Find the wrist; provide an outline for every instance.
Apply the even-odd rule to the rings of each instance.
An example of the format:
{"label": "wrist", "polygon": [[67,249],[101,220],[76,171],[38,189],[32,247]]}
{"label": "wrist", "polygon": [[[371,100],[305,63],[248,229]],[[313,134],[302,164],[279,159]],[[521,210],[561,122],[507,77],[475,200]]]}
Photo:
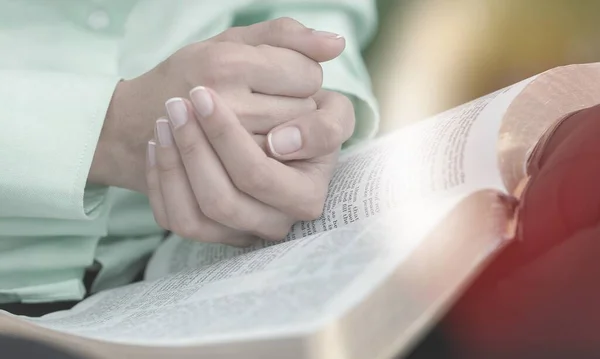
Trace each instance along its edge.
{"label": "wrist", "polygon": [[144,151],[141,155],[142,161],[139,160],[140,155],[136,145],[130,129],[135,126],[131,123],[131,112],[128,108],[128,102],[131,98],[131,82],[123,80],[118,83],[116,87],[107,110],[103,126],[98,141],[88,178],[88,183],[98,185],[119,187],[141,192],[145,191],[144,168]]}

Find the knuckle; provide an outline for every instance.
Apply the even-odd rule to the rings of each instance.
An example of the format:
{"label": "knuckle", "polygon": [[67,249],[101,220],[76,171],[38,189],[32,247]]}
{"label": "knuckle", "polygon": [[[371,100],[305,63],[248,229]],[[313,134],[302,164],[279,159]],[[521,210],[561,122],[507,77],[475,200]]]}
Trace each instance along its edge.
{"label": "knuckle", "polygon": [[273,46],[266,44],[260,44],[256,46],[257,50],[259,50],[259,53],[264,53],[268,54],[272,52],[273,52],[274,48]]}
{"label": "knuckle", "polygon": [[205,135],[206,137],[211,143],[223,141],[227,138],[227,136],[235,130],[235,124],[227,121],[208,121],[202,125],[204,125]]}
{"label": "knuckle", "polygon": [[189,218],[182,218],[176,220],[172,225],[171,231],[184,238],[191,239],[200,239],[200,233],[201,235],[200,227],[197,222],[193,220],[189,220]]}
{"label": "knuckle", "polygon": [[196,57],[199,53],[202,53],[202,49],[204,49],[206,45],[202,43],[192,43],[181,48],[175,52],[174,56],[180,60],[187,62],[192,61],[192,59]]}
{"label": "knuckle", "polygon": [[252,123],[262,119],[264,115],[261,111],[254,106],[252,106],[252,103],[249,98],[238,94],[229,95],[229,93],[224,93],[220,96],[228,103],[233,113],[237,116],[241,123],[243,127],[249,129],[255,128],[251,126]]}
{"label": "knuckle", "polygon": [[271,21],[269,25],[269,30],[276,33],[287,33],[296,31],[304,27],[301,23],[289,17],[281,17]]}
{"label": "knuckle", "polygon": [[298,207],[298,219],[305,221],[314,220],[318,219],[322,215],[324,208],[324,198],[322,199],[316,199],[311,201],[307,201]]}
{"label": "knuckle", "polygon": [[324,111],[320,121],[324,137],[323,142],[328,150],[336,150],[350,137],[354,130],[355,124],[355,117],[354,108],[351,100],[347,97],[341,94],[335,93],[331,104],[332,111]]}
{"label": "knuckle", "polygon": [[221,33],[215,37],[215,40],[223,42],[224,41],[239,41],[240,37],[240,32],[243,31],[243,27],[239,26],[232,26]]}
{"label": "knuckle", "polygon": [[347,116],[351,113],[354,118],[354,107],[353,103],[349,97],[338,92],[330,92],[332,107],[335,107],[342,116]]}
{"label": "knuckle", "polygon": [[338,120],[329,116],[323,114],[319,117],[315,131],[318,134],[320,134],[321,140],[320,142],[323,149],[329,153],[339,149],[342,144],[344,140],[343,130],[342,125]]}
{"label": "knuckle", "polygon": [[235,76],[244,71],[247,57],[244,56],[243,47],[238,44],[226,42],[216,42],[208,45],[203,53],[203,57],[206,76],[210,79],[219,80],[217,79],[228,78]]}
{"label": "knuckle", "polygon": [[338,96],[338,101],[340,101],[340,106],[343,110],[342,112],[344,117],[341,122],[343,123],[345,122],[349,122],[353,127],[355,120],[355,112],[354,105],[350,98],[346,96],[341,94],[337,94]]}
{"label": "knuckle", "polygon": [[259,163],[248,164],[238,175],[234,177],[234,182],[239,189],[248,194],[255,193],[261,193],[267,190],[271,187],[271,177],[269,168],[265,162],[257,162]]}
{"label": "knuckle", "polygon": [[335,91],[334,96],[336,100],[339,104],[339,106],[347,111],[354,111],[353,104],[351,100],[346,96],[342,94],[336,92]]}
{"label": "knuckle", "polygon": [[238,215],[237,219],[236,224],[239,230],[250,232],[254,232],[262,228],[263,221],[260,215],[253,213],[248,213],[242,216]]}
{"label": "knuckle", "polygon": [[308,86],[311,93],[315,93],[320,90],[323,84],[323,70],[320,64],[313,61],[309,61],[309,63],[305,72]]}
{"label": "knuckle", "polygon": [[305,112],[303,113],[307,113],[316,112],[318,108],[317,104],[313,97],[309,97],[304,100],[305,108]]}
{"label": "knuckle", "polygon": [[316,186],[305,199],[301,206],[299,206],[301,218],[301,220],[314,220],[318,218],[323,214],[327,193],[327,191],[320,188],[322,186]]}
{"label": "knuckle", "polygon": [[341,122],[336,119],[330,119],[327,123],[327,132],[330,139],[330,149],[337,149],[342,143],[344,139],[343,136],[344,130]]}
{"label": "knuckle", "polygon": [[228,66],[235,68],[245,63],[246,54],[248,47],[236,43],[230,42],[222,42],[214,45],[216,48],[216,57],[221,65]]}
{"label": "knuckle", "polygon": [[229,219],[234,218],[237,214],[236,206],[231,196],[221,194],[219,195],[215,195],[213,194],[202,199],[200,205],[201,209],[205,216],[217,222],[222,223],[229,220]]}
{"label": "knuckle", "polygon": [[147,169],[146,172],[146,183],[148,194],[148,196],[153,196],[159,198],[160,198],[161,194],[160,189],[160,185],[158,177],[154,175],[154,170],[152,169]]}
{"label": "knuckle", "polygon": [[163,177],[167,176],[178,175],[181,168],[179,162],[172,159],[164,159],[161,161],[157,161],[157,165],[159,176]]}
{"label": "knuckle", "polygon": [[195,42],[185,46],[181,49],[184,53],[188,55],[190,59],[191,60],[195,58],[200,54],[204,54],[213,44],[214,43],[200,42]]}
{"label": "knuckle", "polygon": [[196,161],[200,155],[200,148],[198,142],[185,140],[178,144],[178,149],[181,157],[184,163]]}

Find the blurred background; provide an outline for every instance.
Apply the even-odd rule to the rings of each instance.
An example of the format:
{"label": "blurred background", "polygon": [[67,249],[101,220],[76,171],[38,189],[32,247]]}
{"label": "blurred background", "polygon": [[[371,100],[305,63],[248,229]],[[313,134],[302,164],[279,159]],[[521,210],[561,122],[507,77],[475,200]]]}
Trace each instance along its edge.
{"label": "blurred background", "polygon": [[554,67],[568,64],[600,61],[600,20],[600,1],[594,0],[379,0],[380,25],[378,35],[364,54],[373,79],[374,90],[380,102],[382,119],[381,130],[386,132],[458,105]]}

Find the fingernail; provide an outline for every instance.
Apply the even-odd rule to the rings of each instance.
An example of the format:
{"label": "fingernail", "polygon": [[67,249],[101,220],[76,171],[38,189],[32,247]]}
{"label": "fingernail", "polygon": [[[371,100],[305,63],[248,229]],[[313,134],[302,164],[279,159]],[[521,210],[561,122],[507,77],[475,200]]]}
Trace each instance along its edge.
{"label": "fingernail", "polygon": [[298,151],[302,146],[302,141],[301,134],[300,130],[296,127],[287,127],[268,134],[268,142],[271,152],[276,155],[284,155],[292,153]]}
{"label": "fingernail", "polygon": [[312,31],[314,35],[323,37],[335,39],[339,39],[343,37],[344,36],[335,33],[324,31],[314,30]]}
{"label": "fingernail", "polygon": [[165,104],[166,109],[173,128],[177,128],[184,125],[187,121],[188,117],[187,108],[184,102],[181,98],[170,98]]}
{"label": "fingernail", "polygon": [[156,125],[155,130],[157,139],[159,144],[163,147],[168,147],[173,145],[174,141],[171,129],[168,120],[164,119],[160,119],[156,121]]}
{"label": "fingernail", "polygon": [[196,110],[202,117],[207,117],[213,114],[214,105],[211,94],[207,90],[204,86],[200,86],[195,88],[190,91],[190,97],[193,104]]}
{"label": "fingernail", "polygon": [[155,166],[156,162],[156,157],[155,150],[156,144],[154,141],[150,141],[148,142],[147,151],[147,157],[148,165],[151,167]]}

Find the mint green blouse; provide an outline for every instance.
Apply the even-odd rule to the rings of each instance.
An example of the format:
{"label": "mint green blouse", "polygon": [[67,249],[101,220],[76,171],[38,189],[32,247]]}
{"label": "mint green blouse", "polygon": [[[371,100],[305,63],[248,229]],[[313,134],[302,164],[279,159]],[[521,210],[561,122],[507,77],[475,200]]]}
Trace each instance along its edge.
{"label": "mint green blouse", "polygon": [[376,28],[376,12],[374,0],[288,0],[268,1],[246,0],[0,0],[0,302],[43,302],[81,299],[86,293],[82,280],[86,269],[96,263],[101,268],[93,283],[92,292],[124,284],[133,279],[162,238],[162,231],[154,221],[147,199],[143,195],[120,189],[86,186],[86,179],[105,114],[116,83],[123,78],[131,78],[146,72],[184,45],[216,35],[232,25],[242,25],[285,16],[293,17],[309,27],[343,34],[347,40],[347,48],[341,57],[324,64],[324,87],[345,93],[354,101],[357,114],[356,131],[350,143],[375,135],[379,116],[361,54]]}

